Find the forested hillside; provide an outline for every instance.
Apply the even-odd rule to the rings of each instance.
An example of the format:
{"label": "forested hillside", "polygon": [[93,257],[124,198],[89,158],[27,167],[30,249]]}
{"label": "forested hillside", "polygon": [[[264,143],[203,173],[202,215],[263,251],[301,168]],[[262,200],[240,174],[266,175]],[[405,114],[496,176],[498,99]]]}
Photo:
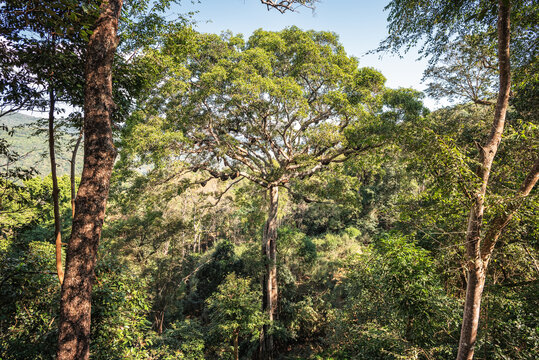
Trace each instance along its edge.
{"label": "forested hillside", "polygon": [[[348,52],[336,33],[289,26],[277,31],[259,29],[250,34],[197,32],[195,14],[172,16],[170,1],[53,1],[1,1],[0,11],[0,359],[191,359],[532,360],[539,354],[539,137],[538,4],[525,0],[474,1],[386,1],[388,35],[373,52],[402,54],[417,47],[430,62],[424,73],[425,93],[411,88],[390,88],[384,75]],[[283,12],[316,9],[318,1],[261,1],[261,9]],[[423,105],[427,97],[451,104],[434,110]],[[23,115],[19,112],[41,111],[43,118]],[[64,113],[64,107],[83,111]]]}
{"label": "forested hillside", "polygon": [[[16,113],[0,117],[0,123],[13,130],[13,134],[0,133],[2,137],[6,140],[12,150],[18,153],[22,157],[18,160],[17,165],[23,168],[34,168],[39,175],[45,176],[51,172],[50,164],[48,164],[48,149],[46,124],[42,123],[39,117]],[[72,150],[78,134],[75,129],[70,131],[62,132],[58,134],[57,154],[58,160],[58,172],[60,175],[69,174],[71,164]],[[82,150],[78,155],[76,169],[78,175],[82,170]]]}

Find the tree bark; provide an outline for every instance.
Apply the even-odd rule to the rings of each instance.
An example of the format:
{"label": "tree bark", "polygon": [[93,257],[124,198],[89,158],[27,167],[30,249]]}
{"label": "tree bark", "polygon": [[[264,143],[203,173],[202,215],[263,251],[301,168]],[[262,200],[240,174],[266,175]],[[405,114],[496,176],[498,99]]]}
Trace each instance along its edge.
{"label": "tree bark", "polygon": [[463,322],[461,330],[461,334],[457,359],[465,359],[469,360],[473,359],[474,350],[479,322],[482,293],[484,288],[486,272],[483,266],[482,261],[478,261],[473,267],[472,269],[468,269],[468,274],[465,304],[463,318]]}
{"label": "tree bark", "polygon": [[56,254],[56,265],[57,275],[61,286],[63,284],[64,276],[64,270],[62,264],[62,253],[61,248],[62,244],[61,233],[61,223],[59,207],[59,192],[56,168],[55,150],[54,127],[54,122],[55,102],[56,100],[53,87],[50,84],[49,93],[49,115],[48,119],[49,153],[51,166],[52,188],[53,209],[54,217],[54,230]]}
{"label": "tree bark", "polygon": [[480,149],[480,167],[477,172],[481,183],[474,195],[474,202],[469,214],[466,238],[467,268],[468,274],[466,295],[457,360],[473,360],[475,340],[476,340],[479,321],[481,297],[483,290],[488,262],[483,260],[485,256],[490,257],[490,254],[481,254],[481,232],[484,210],[484,202],[492,164],[500,143],[504,127],[510,92],[511,84],[510,49],[510,2],[505,0],[498,0],[498,20],[497,27],[499,71],[499,90],[493,122],[488,140],[485,146]]}
{"label": "tree bark", "polygon": [[77,194],[72,233],[67,249],[66,264],[66,272],[62,288],[57,360],[88,359],[89,353],[91,314],[91,294],[98,246],[103,223],[110,184],[110,179],[116,154],[116,150],[113,143],[111,124],[111,113],[114,106],[112,98],[112,65],[118,42],[117,34],[118,22],[123,0],[110,0],[100,3],[100,14],[88,44],[85,72],[84,135],[84,163],[80,186]]}
{"label": "tree bark", "polygon": [[[277,186],[270,186],[268,191],[269,199],[269,206],[268,217],[264,229],[262,247],[262,253],[265,263],[265,272],[262,283],[263,293],[263,311],[267,312],[271,324],[276,317],[277,313],[278,290],[277,285],[276,251],[277,229],[277,216],[279,196]],[[268,334],[269,325],[264,325],[261,335],[260,354],[260,359],[273,359],[274,346],[272,334]]]}
{"label": "tree bark", "polygon": [[235,360],[239,360],[239,333],[240,332],[236,331],[234,337],[234,352]]}
{"label": "tree bark", "polygon": [[480,248],[475,250],[479,252],[480,257],[469,261],[468,266],[468,277],[463,322],[461,333],[461,339],[459,345],[459,355],[458,359],[464,359],[468,360],[473,359],[474,345],[476,339],[479,322],[481,298],[485,282],[487,267],[496,243],[504,228],[509,222],[514,214],[522,204],[524,198],[529,195],[539,179],[539,158],[537,158],[529,173],[522,184],[515,198],[510,201],[505,209],[492,220],[480,243]]}
{"label": "tree bark", "polygon": [[75,214],[76,184],[75,177],[77,152],[81,142],[83,134],[83,129],[80,131],[72,153],[70,168],[70,179],[71,199],[72,215],[72,219],[74,219]]}

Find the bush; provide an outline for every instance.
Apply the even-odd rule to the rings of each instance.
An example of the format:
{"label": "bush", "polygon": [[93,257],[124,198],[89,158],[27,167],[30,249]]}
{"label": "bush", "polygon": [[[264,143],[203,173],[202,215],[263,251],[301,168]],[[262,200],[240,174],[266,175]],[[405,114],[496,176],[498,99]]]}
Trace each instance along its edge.
{"label": "bush", "polygon": [[[216,339],[221,339],[222,343],[216,350],[220,358],[225,358],[231,351],[237,359],[237,353],[240,339],[244,339],[248,343],[256,342],[259,338],[261,329],[264,324],[268,323],[265,316],[261,310],[261,290],[251,290],[251,280],[243,278],[237,277],[235,273],[231,273],[206,302],[209,310],[210,324],[211,331]],[[231,343],[236,344],[231,349]]]}
{"label": "bush", "polygon": [[394,235],[381,239],[353,261],[343,282],[345,299],[342,307],[338,310],[332,332],[328,338],[328,343],[338,349],[341,354],[362,354],[356,358],[382,359],[422,359],[420,353],[426,353],[432,358],[441,359],[452,358],[461,317],[458,311],[460,305],[446,295],[434,267],[429,253],[404,237]]}
{"label": "bush", "polygon": [[151,324],[147,319],[150,308],[150,304],[146,289],[145,283],[131,274],[128,269],[120,264],[113,258],[105,257],[99,261],[96,267],[96,277],[92,297],[92,332],[91,351],[93,359],[123,359],[128,358],[133,359],[142,357],[145,352],[146,344],[145,335],[150,329]]}
{"label": "bush", "polygon": [[184,319],[186,320],[173,322],[168,329],[159,337],[154,348],[150,352],[152,356],[160,359],[167,360],[181,359],[190,360],[204,360],[204,351],[205,347],[204,340],[204,331],[202,326],[197,320],[191,319]]}
{"label": "bush", "polygon": [[0,289],[0,358],[5,360],[12,359],[48,359],[54,356],[56,349],[57,325],[60,288],[55,271],[55,246],[49,243],[37,241],[33,241],[27,245],[21,244],[5,246],[6,250],[3,255],[3,262],[0,274],[2,285]]}

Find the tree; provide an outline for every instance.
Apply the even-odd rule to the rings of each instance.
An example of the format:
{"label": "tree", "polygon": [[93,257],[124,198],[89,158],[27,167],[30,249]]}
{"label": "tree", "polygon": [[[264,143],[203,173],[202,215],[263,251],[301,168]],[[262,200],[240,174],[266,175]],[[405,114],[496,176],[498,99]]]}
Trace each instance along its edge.
{"label": "tree", "polygon": [[114,106],[112,99],[112,64],[118,42],[117,35],[118,22],[123,0],[110,0],[100,4],[100,14],[88,43],[85,71],[84,114],[84,147],[85,151],[83,172],[76,202],[76,208],[71,237],[67,248],[66,273],[62,290],[57,359],[88,359],[89,351],[91,293],[97,249],[102,227],[111,174],[116,152],[112,139],[111,116]]}
{"label": "tree", "polygon": [[442,286],[438,271],[434,268],[435,260],[431,253],[398,233],[394,232],[379,239],[368,247],[364,247],[351,258],[343,279],[344,293],[343,306],[337,308],[333,326],[330,327],[331,347],[339,351],[343,358],[380,359],[420,359],[450,359],[452,347],[451,340],[457,332],[458,312],[454,308],[456,300],[446,294]]}
{"label": "tree", "polygon": [[[93,18],[86,24],[91,31],[86,49],[84,81],[84,123],[83,127],[84,147],[84,163],[80,186],[76,197],[72,231],[66,254],[66,272],[62,291],[57,359],[88,359],[91,316],[91,293],[98,246],[102,230],[112,171],[117,152],[114,144],[112,130],[113,120],[119,121],[133,108],[130,91],[113,91],[123,82],[129,87],[139,89],[143,81],[131,72],[127,72],[128,76],[116,78],[113,85],[113,69],[120,38],[117,30],[121,24],[125,31],[121,34],[125,44],[125,49],[134,51],[133,57],[140,47],[146,47],[153,43],[149,40],[155,33],[164,29],[165,21],[158,14],[166,10],[172,1],[163,0],[152,3],[146,0],[129,1],[124,9],[124,22],[119,22],[124,4],[122,0],[110,0],[100,2],[99,7],[94,9],[95,4],[91,6]],[[85,10],[89,4],[74,2],[71,6]],[[135,29],[142,32],[140,38],[129,32]],[[141,36],[150,34],[148,38]]]}
{"label": "tree", "polygon": [[447,44],[445,52],[437,63],[429,67],[425,71],[423,80],[432,80],[425,91],[433,98],[446,98],[450,100],[458,100],[471,101],[476,104],[487,105],[493,105],[493,99],[496,95],[497,79],[496,58],[495,51],[484,36],[467,35],[463,39]]}
{"label": "tree", "polygon": [[251,290],[250,280],[238,277],[234,273],[230,273],[226,278],[223,283],[219,285],[217,291],[212,294],[206,301],[210,312],[210,320],[213,328],[219,335],[227,340],[233,342],[234,359],[239,360],[239,341],[240,337],[250,337],[251,341],[257,339],[262,327],[266,322],[265,316],[258,305],[260,301],[260,292]]}
{"label": "tree", "polygon": [[[76,106],[81,104],[82,100],[81,87],[82,89],[82,64],[84,41],[80,36],[81,32],[73,30],[85,22],[70,24],[67,20],[77,15],[77,9],[68,2],[54,2],[46,4],[35,2],[22,3],[17,1],[6,1],[2,3],[1,24],[12,67],[25,70],[11,70],[6,77],[18,82],[18,87],[13,86],[4,89],[6,96],[14,98],[14,110],[48,109],[49,154],[53,184],[52,197],[55,210],[55,233],[57,273],[60,284],[62,284],[64,275],[61,251],[62,241],[58,194],[58,184],[56,172],[55,139],[55,117],[58,111],[57,103],[61,102]],[[29,94],[32,98],[26,99],[17,93],[24,89],[30,89]]]}
{"label": "tree", "polygon": [[[266,267],[263,283],[263,307],[272,322],[277,316],[277,221],[279,202],[279,188],[290,189],[289,183],[299,178],[307,178],[327,169],[330,164],[342,162],[351,157],[380,146],[394,125],[403,119],[407,110],[402,112],[402,104],[418,95],[405,90],[391,91],[384,89],[384,76],[372,69],[359,67],[356,59],[348,57],[334,34],[326,32],[305,32],[294,27],[278,32],[256,31],[246,43],[238,36],[197,35],[181,32],[172,35],[158,58],[165,76],[145,109],[133,117],[130,142],[134,144],[140,156],[160,154],[156,167],[178,158],[192,171],[204,170],[208,177],[231,181],[227,189],[244,179],[260,186],[267,191],[267,217],[262,236],[262,251]],[[272,336],[267,336],[261,352],[270,357],[273,350]]]}
{"label": "tree", "polygon": [[[478,32],[493,40],[497,48],[498,76],[498,93],[490,132],[483,145],[479,147],[478,162],[475,172],[475,181],[464,190],[468,197],[470,208],[465,240],[467,263],[467,290],[457,360],[472,359],[479,321],[481,297],[484,287],[487,267],[498,238],[514,214],[531,191],[539,178],[539,158],[535,159],[528,174],[517,191],[500,211],[484,225],[484,217],[486,201],[489,195],[488,188],[493,163],[501,141],[504,129],[511,89],[510,42],[519,50],[523,50],[533,34],[526,26],[527,15],[522,15],[527,11],[536,14],[537,6],[525,1],[500,0],[496,3],[477,1],[464,1],[449,3],[410,0],[412,1],[393,1],[385,8],[391,10],[388,18],[390,35],[381,45],[379,50],[408,48],[422,42],[421,51],[426,55],[431,55],[434,63],[447,51],[445,46],[453,36],[464,36],[471,33]],[[511,17],[515,22],[516,26],[511,27]]]}

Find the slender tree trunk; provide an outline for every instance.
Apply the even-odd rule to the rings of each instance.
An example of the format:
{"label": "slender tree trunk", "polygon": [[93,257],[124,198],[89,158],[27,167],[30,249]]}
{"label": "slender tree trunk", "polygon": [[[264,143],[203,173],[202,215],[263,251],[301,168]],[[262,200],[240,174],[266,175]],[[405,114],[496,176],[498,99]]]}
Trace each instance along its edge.
{"label": "slender tree trunk", "polygon": [[465,302],[457,360],[472,360],[479,322],[481,298],[485,281],[486,271],[490,254],[481,254],[481,232],[484,210],[484,204],[492,163],[497,152],[504,128],[505,119],[508,106],[511,84],[510,51],[510,2],[506,0],[498,0],[498,20],[497,27],[499,71],[499,90],[494,118],[489,137],[485,146],[480,149],[480,166],[478,173],[481,183],[474,196],[474,202],[469,215],[466,238],[467,266],[468,276]]}
{"label": "slender tree trunk", "polygon": [[234,341],[234,352],[235,360],[239,360],[239,335],[238,331],[235,332]]}
{"label": "slender tree trunk", "polygon": [[83,133],[83,129],[81,128],[74,148],[72,153],[70,171],[70,180],[71,196],[72,218],[73,220],[75,215],[76,183],[75,179],[76,165],[76,160],[78,149],[80,145],[82,139]]}
{"label": "slender tree trunk", "polygon": [[61,233],[61,221],[59,207],[59,192],[56,168],[55,150],[54,127],[54,122],[55,102],[56,100],[53,87],[50,84],[49,93],[49,115],[48,119],[49,151],[51,167],[52,185],[53,210],[54,214],[54,229],[56,253],[56,265],[57,275],[61,286],[64,279],[64,270],[62,264],[62,253],[61,248],[62,244]]}
{"label": "slender tree trunk", "polygon": [[[277,230],[277,217],[278,203],[279,199],[277,186],[270,186],[268,193],[269,195],[269,208],[268,217],[264,229],[263,235],[262,252],[265,262],[265,272],[262,283],[263,293],[263,311],[267,312],[269,317],[270,323],[276,318],[277,312],[278,291],[277,284],[276,250]],[[268,335],[269,325],[265,325],[261,334],[260,355],[260,359],[272,359],[274,350],[273,337],[270,333]]]}
{"label": "slender tree trunk", "polygon": [[123,0],[109,0],[101,3],[100,14],[88,44],[85,74],[84,133],[84,163],[80,186],[77,194],[72,233],[67,249],[66,272],[62,289],[60,315],[57,360],[89,359],[90,328],[91,322],[91,294],[98,246],[103,223],[110,184],[110,179],[116,154],[116,150],[113,143],[111,125],[111,113],[114,106],[112,98],[112,65],[118,42],[117,33],[118,21]]}
{"label": "slender tree trunk", "polygon": [[163,333],[164,317],[165,313],[165,309],[158,311],[156,315],[155,316],[155,324],[158,335],[161,335]]}
{"label": "slender tree trunk", "polygon": [[479,324],[480,309],[482,294],[484,287],[486,274],[481,261],[476,265],[478,266],[468,270],[468,279],[467,284],[465,305],[462,325],[458,359],[473,359],[474,349],[477,336],[477,332]]}
{"label": "slender tree trunk", "polygon": [[480,249],[473,248],[480,253],[480,257],[469,261],[468,266],[468,274],[463,323],[461,331],[461,337],[459,345],[459,355],[458,359],[464,359],[468,360],[473,359],[474,346],[476,339],[479,322],[481,298],[485,282],[487,267],[495,245],[498,239],[506,226],[510,221],[512,217],[522,204],[523,200],[529,195],[536,184],[539,180],[539,157],[538,157],[514,198],[509,201],[503,212],[501,212],[490,222],[489,227],[482,238]]}

